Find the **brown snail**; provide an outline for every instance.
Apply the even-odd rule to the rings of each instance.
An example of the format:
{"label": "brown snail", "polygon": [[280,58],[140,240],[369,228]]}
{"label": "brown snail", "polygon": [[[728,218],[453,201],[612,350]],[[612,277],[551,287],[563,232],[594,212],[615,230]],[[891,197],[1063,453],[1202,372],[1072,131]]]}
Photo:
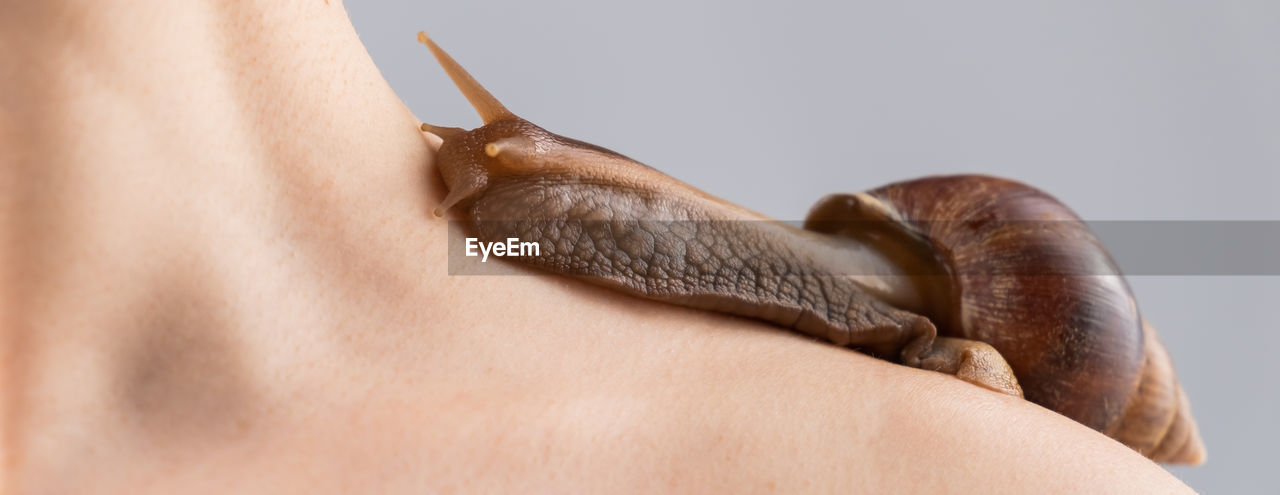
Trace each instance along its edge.
{"label": "brown snail", "polygon": [[419,32],[419,40],[428,47],[485,122],[473,130],[422,124],[422,129],[443,138],[436,161],[449,192],[435,214],[455,208],[463,212],[468,232],[483,240],[519,239],[540,244],[540,256],[517,258],[519,262],[642,297],[759,319],[907,365],[944,372],[998,392],[1022,396],[1100,431],[1161,462],[1202,463],[1204,451],[1166,352],[1140,317],[1131,293],[1102,245],[1067,207],[1036,189],[1010,181],[982,176],[935,177],[895,184],[862,194],[830,196],[817,204],[800,230],[710,195],[612,151],[551,133],[512,114],[431,40]]}

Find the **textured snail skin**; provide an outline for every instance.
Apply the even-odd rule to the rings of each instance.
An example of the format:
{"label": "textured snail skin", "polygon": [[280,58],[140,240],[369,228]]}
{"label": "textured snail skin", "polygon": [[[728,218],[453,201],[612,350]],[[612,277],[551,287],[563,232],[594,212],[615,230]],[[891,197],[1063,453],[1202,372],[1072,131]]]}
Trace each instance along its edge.
{"label": "textured snail skin", "polygon": [[1161,462],[1203,463],[1204,449],[1166,352],[1152,329],[1143,322],[1130,289],[1102,244],[1069,208],[1044,192],[1014,181],[984,176],[949,176],[918,179],[889,185],[861,194],[828,196],[815,205],[806,221],[806,228],[852,238],[866,235],[859,229],[871,224],[892,230],[906,252],[931,253],[947,274],[939,277],[929,315],[942,334],[985,342],[996,348],[1009,363],[1022,386],[1026,398],[1102,432]]}
{"label": "textured snail skin", "polygon": [[[568,275],[640,297],[759,319],[907,365],[943,372],[996,391],[1022,397],[1021,379],[1036,386],[1026,397],[1121,440],[1152,457],[1177,462],[1197,462],[1204,454],[1187,454],[1185,446],[1200,447],[1186,411],[1134,397],[1172,397],[1185,403],[1162,348],[1151,347],[1126,284],[1117,274],[1097,283],[1059,275],[1030,280],[1015,275],[1026,266],[1060,266],[1078,273],[1116,273],[1108,255],[1071,211],[1037,190],[1008,181],[984,177],[935,178],[888,186],[868,194],[832,196],[818,203],[803,230],[770,219],[710,195],[612,151],[548,132],[510,113],[424,34],[418,39],[428,46],[486,123],[474,130],[421,125],[444,139],[435,160],[449,192],[435,214],[460,210],[470,232],[486,242],[513,237],[542,245],[541,255],[511,259],[554,273]],[[1062,219],[1060,231],[993,231],[989,228],[1009,219]],[[959,218],[965,222],[913,223],[913,218]],[[1167,372],[1143,366],[1147,360],[1159,361]],[[1178,449],[1160,439],[1180,437]]]}
{"label": "textured snail skin", "polygon": [[1011,370],[988,345],[951,339],[935,346],[936,328],[927,318],[888,304],[893,292],[915,293],[913,288],[876,286],[881,277],[835,276],[852,267],[889,272],[896,269],[874,251],[853,248],[856,243],[808,232],[770,219],[704,193],[612,151],[552,134],[522,119],[508,118],[445,139],[436,157],[447,182],[484,185],[453,206],[465,213],[467,229],[484,241],[512,238],[540,243],[540,256],[516,258],[520,263],[619,290],[640,297],[768,321],[805,334],[913,366],[947,372],[985,387],[1014,395],[1021,395]]}

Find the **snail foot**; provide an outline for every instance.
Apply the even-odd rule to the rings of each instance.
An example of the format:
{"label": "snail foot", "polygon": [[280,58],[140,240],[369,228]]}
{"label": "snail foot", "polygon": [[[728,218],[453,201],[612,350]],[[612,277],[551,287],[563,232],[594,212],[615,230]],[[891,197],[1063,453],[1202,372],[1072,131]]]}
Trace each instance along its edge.
{"label": "snail foot", "polygon": [[920,368],[954,375],[963,380],[991,390],[1021,398],[1023,393],[1013,372],[1006,361],[996,349],[985,343],[973,340],[947,337],[937,337],[929,351],[921,357]]}

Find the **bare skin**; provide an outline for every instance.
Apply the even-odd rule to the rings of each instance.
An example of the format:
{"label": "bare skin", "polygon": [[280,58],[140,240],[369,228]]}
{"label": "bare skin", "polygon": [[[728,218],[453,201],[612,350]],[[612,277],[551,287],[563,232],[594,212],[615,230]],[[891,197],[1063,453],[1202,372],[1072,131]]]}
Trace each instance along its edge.
{"label": "bare skin", "polygon": [[3,493],[548,491],[842,491],[1187,492],[1175,478],[1122,445],[1049,411],[939,374],[899,367],[739,319],[643,301],[551,277],[449,277],[445,272],[445,223],[429,216],[446,192],[431,165],[434,145],[414,129],[417,121],[381,79],[337,2],[6,3],[0,21],[0,324],[3,329]]}

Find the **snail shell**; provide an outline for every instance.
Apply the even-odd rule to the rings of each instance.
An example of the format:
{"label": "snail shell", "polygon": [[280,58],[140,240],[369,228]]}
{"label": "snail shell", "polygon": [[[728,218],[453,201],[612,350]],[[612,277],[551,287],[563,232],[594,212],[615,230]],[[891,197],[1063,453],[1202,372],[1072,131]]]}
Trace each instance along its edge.
{"label": "snail shell", "polygon": [[1028,399],[1099,431],[1160,462],[1198,464],[1204,461],[1205,451],[1167,353],[1154,331],[1142,320],[1130,289],[1102,244],[1071,210],[1044,192],[1014,181],[984,176],[944,176],[895,183],[861,194],[828,196],[814,206],[804,224],[807,229],[849,237],[878,236],[881,243],[894,243],[895,251],[933,258],[933,271],[924,274],[931,300],[924,312],[937,324],[940,334],[986,342],[998,350],[1012,368]]}

